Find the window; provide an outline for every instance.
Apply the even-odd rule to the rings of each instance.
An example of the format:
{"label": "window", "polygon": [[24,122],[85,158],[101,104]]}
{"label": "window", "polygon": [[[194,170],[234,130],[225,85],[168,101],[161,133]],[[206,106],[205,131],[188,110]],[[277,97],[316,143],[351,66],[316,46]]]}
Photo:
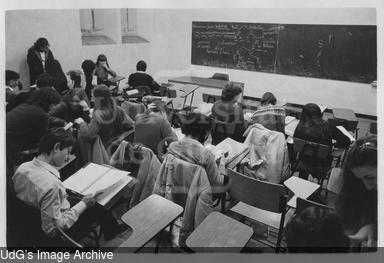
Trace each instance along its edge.
{"label": "window", "polygon": [[142,37],[141,38],[138,34],[137,21],[137,9],[125,8],[126,9],[121,9],[121,29],[122,43],[147,43],[148,41]]}
{"label": "window", "polygon": [[100,9],[80,9],[80,24],[82,43],[84,45],[95,45],[112,44],[116,44],[116,42],[111,34],[109,34],[111,25],[109,22],[111,18],[110,12],[108,10]]}

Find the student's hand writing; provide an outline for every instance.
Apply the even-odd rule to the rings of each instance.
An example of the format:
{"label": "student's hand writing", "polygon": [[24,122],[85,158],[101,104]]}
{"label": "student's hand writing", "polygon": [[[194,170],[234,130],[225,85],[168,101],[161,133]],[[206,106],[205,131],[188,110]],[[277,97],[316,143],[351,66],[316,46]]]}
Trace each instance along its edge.
{"label": "student's hand writing", "polygon": [[83,197],[82,201],[86,204],[87,208],[89,208],[93,207],[96,201],[96,195],[94,194],[88,194]]}

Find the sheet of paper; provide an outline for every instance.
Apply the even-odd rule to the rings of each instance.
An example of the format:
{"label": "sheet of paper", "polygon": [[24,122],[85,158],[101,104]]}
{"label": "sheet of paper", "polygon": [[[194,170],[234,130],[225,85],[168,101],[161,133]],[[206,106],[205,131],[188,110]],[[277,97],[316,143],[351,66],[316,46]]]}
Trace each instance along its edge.
{"label": "sheet of paper", "polygon": [[102,177],[110,168],[92,163],[91,163],[86,166],[87,167],[82,168],[76,173],[65,180],[63,183],[65,187],[79,193],[83,194],[83,192]]}
{"label": "sheet of paper", "polygon": [[230,163],[231,162],[237,157],[248,149],[249,148],[245,145],[230,138],[226,138],[226,139],[215,146],[214,151],[220,153],[224,153],[228,152],[228,156],[226,158],[226,164]]}

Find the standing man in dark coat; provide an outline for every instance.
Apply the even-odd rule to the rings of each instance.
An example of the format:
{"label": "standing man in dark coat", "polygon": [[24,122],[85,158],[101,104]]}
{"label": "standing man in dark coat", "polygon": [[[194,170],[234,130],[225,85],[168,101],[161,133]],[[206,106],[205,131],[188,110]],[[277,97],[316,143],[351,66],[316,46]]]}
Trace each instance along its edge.
{"label": "standing man in dark coat", "polygon": [[53,54],[49,48],[49,44],[47,39],[45,38],[39,38],[34,44],[31,48],[29,48],[27,56],[27,62],[29,67],[30,79],[30,85],[34,85],[38,76],[43,73],[47,73],[47,65],[51,64],[54,60]]}

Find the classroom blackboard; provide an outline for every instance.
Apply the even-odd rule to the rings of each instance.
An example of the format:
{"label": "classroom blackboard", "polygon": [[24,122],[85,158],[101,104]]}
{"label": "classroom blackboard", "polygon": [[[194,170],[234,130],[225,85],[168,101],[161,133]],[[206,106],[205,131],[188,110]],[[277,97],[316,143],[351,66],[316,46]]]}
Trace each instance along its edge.
{"label": "classroom blackboard", "polygon": [[285,24],[253,23],[211,22],[192,22],[192,49],[191,60],[192,64],[225,68],[281,74],[368,83],[377,79],[377,67],[376,26],[336,25],[307,25]]}

